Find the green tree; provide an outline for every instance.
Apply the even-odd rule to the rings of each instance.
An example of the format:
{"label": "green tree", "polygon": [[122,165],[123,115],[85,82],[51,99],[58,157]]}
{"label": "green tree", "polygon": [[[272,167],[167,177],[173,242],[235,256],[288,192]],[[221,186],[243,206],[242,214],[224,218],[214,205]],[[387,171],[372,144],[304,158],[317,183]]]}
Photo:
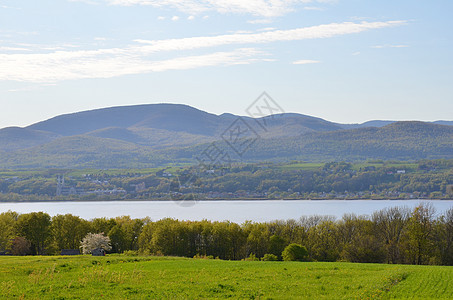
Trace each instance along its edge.
{"label": "green tree", "polygon": [[336,261],[339,259],[341,250],[341,243],[339,238],[337,224],[332,221],[323,221],[317,225],[312,227],[308,230],[308,244],[311,257],[316,260],[321,261]]}
{"label": "green tree", "polygon": [[64,215],[58,215],[52,218],[51,232],[52,232],[53,245],[57,253],[64,249],[78,249],[81,241],[86,235],[90,230],[90,226],[89,222],[71,214],[66,214]]}
{"label": "green tree", "polygon": [[306,261],[308,258],[308,252],[306,248],[306,247],[294,243],[287,246],[282,253],[283,260],[286,261]]}
{"label": "green tree", "polygon": [[18,236],[22,236],[26,238],[31,244],[32,254],[42,255],[45,251],[48,242],[51,236],[51,217],[47,213],[41,212],[32,212],[32,213],[20,215],[16,223],[16,231],[18,234]]}
{"label": "green tree", "polygon": [[10,211],[8,211],[0,214],[0,251],[6,251],[10,249],[12,240],[15,236],[15,224],[17,220],[18,216],[18,213]]}
{"label": "green tree", "polygon": [[405,237],[405,247],[408,263],[420,265],[429,263],[433,253],[434,245],[434,209],[431,204],[423,203],[414,209],[409,219]]}
{"label": "green tree", "polygon": [[272,235],[269,240],[269,251],[268,249],[269,254],[273,254],[274,255],[280,260],[282,259],[282,255],[281,257],[283,251],[288,244],[286,240],[278,235]]}

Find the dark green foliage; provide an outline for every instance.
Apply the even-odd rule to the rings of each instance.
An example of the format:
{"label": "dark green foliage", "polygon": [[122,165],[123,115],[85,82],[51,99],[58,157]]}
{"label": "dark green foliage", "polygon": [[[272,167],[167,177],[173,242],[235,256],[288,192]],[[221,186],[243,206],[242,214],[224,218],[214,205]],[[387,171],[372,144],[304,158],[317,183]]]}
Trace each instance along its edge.
{"label": "dark green foliage", "polygon": [[26,238],[31,244],[32,253],[34,254],[41,255],[45,253],[47,243],[51,236],[51,217],[47,213],[39,212],[31,212],[33,213],[23,214],[18,217],[16,224],[16,230],[18,235]]}
{"label": "dark green foliage", "polygon": [[279,259],[276,255],[272,254],[266,254],[260,259],[263,261],[278,261]]}
{"label": "dark green foliage", "polygon": [[306,261],[308,257],[308,252],[306,248],[306,247],[294,243],[287,246],[282,253],[282,257],[284,261]]}

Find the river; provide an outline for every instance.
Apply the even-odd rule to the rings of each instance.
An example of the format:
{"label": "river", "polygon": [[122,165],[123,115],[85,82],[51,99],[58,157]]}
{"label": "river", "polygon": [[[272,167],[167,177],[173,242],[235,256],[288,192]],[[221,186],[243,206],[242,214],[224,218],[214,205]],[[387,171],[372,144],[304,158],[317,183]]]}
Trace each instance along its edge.
{"label": "river", "polygon": [[207,201],[178,203],[171,201],[108,201],[102,202],[98,201],[88,202],[33,202],[11,203],[0,203],[0,213],[10,210],[22,213],[41,211],[53,215],[70,213],[86,219],[90,219],[98,217],[113,217],[125,215],[129,215],[134,218],[142,218],[148,216],[153,220],[157,220],[168,217],[184,220],[200,220],[204,219],[220,221],[227,220],[239,223],[249,220],[259,222],[277,220],[298,219],[302,216],[317,215],[329,215],[340,218],[346,213],[354,213],[360,215],[369,215],[376,211],[387,207],[402,206],[413,208],[423,202],[431,202],[438,213],[442,213],[453,206],[453,200],[427,200],[423,201],[417,200],[324,200],[320,201],[310,200],[274,200],[252,201],[242,200],[229,201]]}

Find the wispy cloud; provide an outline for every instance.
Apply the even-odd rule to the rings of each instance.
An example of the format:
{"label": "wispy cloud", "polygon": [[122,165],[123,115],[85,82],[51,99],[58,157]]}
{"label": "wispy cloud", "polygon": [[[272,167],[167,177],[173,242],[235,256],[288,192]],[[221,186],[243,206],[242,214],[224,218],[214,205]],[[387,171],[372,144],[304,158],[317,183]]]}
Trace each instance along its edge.
{"label": "wispy cloud", "polygon": [[321,63],[321,61],[315,60],[298,60],[291,63],[297,65],[310,64],[314,64]]}
{"label": "wispy cloud", "polygon": [[126,53],[121,49],[114,49],[94,51],[63,52],[48,54],[34,54],[25,56],[17,54],[6,61],[4,55],[0,55],[0,64],[6,68],[0,71],[0,80],[26,81],[33,82],[55,82],[65,80],[70,80],[92,78],[111,78],[117,76],[174,70],[184,70],[203,67],[214,66],[223,66],[243,64],[248,64],[258,60],[258,56],[265,54],[258,50],[250,48],[241,48],[233,51],[225,52],[215,52],[210,54],[180,57],[171,59],[158,61],[146,60],[139,56],[132,53]]}
{"label": "wispy cloud", "polygon": [[226,14],[236,13],[243,14],[248,14],[266,17],[272,17],[281,16],[296,9],[298,5],[303,5],[317,3],[330,3],[336,1],[322,0],[92,0],[88,2],[85,0],[71,0],[74,1],[80,1],[90,3],[96,2],[99,3],[106,3],[112,5],[128,6],[137,5],[144,5],[162,8],[166,7],[175,8],[182,12],[190,14],[197,14],[204,13],[208,11],[215,11],[219,13]]}
{"label": "wispy cloud", "polygon": [[150,52],[168,51],[181,50],[190,50],[199,48],[214,47],[235,44],[258,44],[285,41],[289,41],[326,38],[363,32],[368,30],[392,27],[406,24],[406,21],[389,21],[387,22],[367,22],[355,23],[351,22],[327,24],[323,25],[286,30],[274,30],[256,33],[246,34],[234,34],[213,36],[197,37],[178,39],[156,40],[134,40],[137,42],[149,45],[141,47],[143,51]]}
{"label": "wispy cloud", "polygon": [[[387,22],[337,23],[286,30],[272,30],[263,32],[243,34],[239,33],[223,35],[161,40],[135,40],[136,44],[121,48],[114,48],[90,50],[62,50],[46,53],[6,53],[0,54],[0,80],[6,80],[40,82],[54,82],[62,80],[67,80],[87,78],[107,78],[125,75],[164,71],[166,70],[189,69],[207,66],[216,66],[238,64],[246,64],[256,61],[263,61],[265,53],[251,47],[251,45],[285,41],[325,38],[363,32],[369,30],[390,27],[405,24],[405,21],[391,21]],[[242,45],[241,48],[232,51],[212,50],[210,54],[183,56],[183,51],[224,46],[228,45]],[[164,60],[153,60],[153,55],[164,53],[178,56]]]}
{"label": "wispy cloud", "polygon": [[0,46],[0,51],[6,51],[4,52],[9,51],[7,52],[12,51],[31,51],[30,49],[26,48],[18,47],[14,47]]}

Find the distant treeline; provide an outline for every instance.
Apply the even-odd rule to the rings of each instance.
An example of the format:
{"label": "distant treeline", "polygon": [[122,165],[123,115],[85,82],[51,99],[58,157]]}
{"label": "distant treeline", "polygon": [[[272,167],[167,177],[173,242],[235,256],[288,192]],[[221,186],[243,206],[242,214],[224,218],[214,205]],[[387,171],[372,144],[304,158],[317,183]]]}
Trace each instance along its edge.
{"label": "distant treeline", "polygon": [[[161,168],[150,169],[145,172],[141,170],[86,170],[87,174],[83,174],[81,170],[49,170],[21,172],[8,171],[0,180],[0,201],[88,200],[155,199],[232,199],[236,198],[247,199],[360,199],[453,199],[453,160],[426,160],[412,163],[379,161],[362,163],[336,162],[314,164],[297,162],[281,164],[266,163],[246,164],[228,166],[202,166]],[[57,196],[57,176],[65,176],[65,188],[67,193]]]}
{"label": "distant treeline", "polygon": [[0,250],[3,254],[24,255],[50,255],[59,254],[62,249],[79,249],[81,240],[89,233],[105,233],[110,239],[113,253],[136,253],[156,255],[196,257],[211,257],[229,260],[256,259],[272,254],[281,259],[282,251],[290,244],[295,243],[305,246],[308,251],[308,259],[315,261],[337,261],[414,264],[453,265],[453,208],[438,216],[429,203],[422,203],[413,210],[403,207],[397,207],[380,210],[367,217],[350,214],[338,220],[328,216],[318,216],[302,217],[298,220],[276,221],[263,223],[247,222],[240,224],[230,222],[196,221],[182,221],[171,219],[152,221],[148,219],[132,219],[126,216],[114,218],[97,218],[89,221],[69,214],[50,217],[47,213],[39,212],[24,214],[9,212],[0,214]]}

